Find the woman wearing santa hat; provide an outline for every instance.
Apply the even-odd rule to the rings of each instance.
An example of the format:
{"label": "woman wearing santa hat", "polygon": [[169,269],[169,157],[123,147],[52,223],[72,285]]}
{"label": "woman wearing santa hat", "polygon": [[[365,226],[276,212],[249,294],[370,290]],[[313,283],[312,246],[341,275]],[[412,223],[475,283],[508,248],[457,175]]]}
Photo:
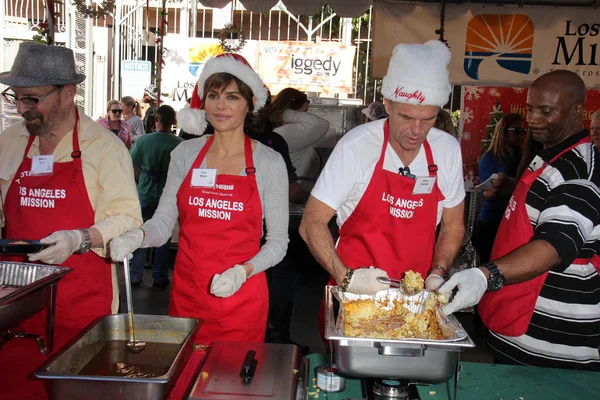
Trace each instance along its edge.
{"label": "woman wearing santa hat", "polygon": [[[226,54],[207,61],[197,82],[190,105],[178,114],[179,126],[187,132],[201,135],[205,130],[207,117],[214,128],[214,134],[184,142],[173,151],[165,188],[155,215],[140,228],[134,229],[113,240],[110,247],[112,260],[121,261],[138,247],[158,247],[168,240],[176,223],[180,221],[179,248],[174,267],[169,316],[201,318],[204,322],[195,339],[196,344],[209,344],[215,340],[263,342],[268,310],[268,291],[264,271],[278,263],[285,256],[288,240],[288,180],[283,159],[279,154],[244,134],[244,122],[267,101],[267,91],[260,78],[242,56]],[[260,247],[264,220],[267,228],[266,243]]]}

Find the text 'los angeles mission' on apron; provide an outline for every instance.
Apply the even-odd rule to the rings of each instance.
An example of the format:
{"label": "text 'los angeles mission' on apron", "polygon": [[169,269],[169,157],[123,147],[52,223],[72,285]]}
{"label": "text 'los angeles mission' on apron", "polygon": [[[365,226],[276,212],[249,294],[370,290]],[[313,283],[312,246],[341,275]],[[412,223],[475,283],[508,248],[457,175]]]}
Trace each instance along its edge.
{"label": "text 'los angeles mission' on apron", "polygon": [[[417,180],[383,168],[387,146],[389,142],[389,120],[385,120],[384,133],[381,153],[367,188],[355,209],[339,230],[340,235],[336,250],[344,265],[351,269],[373,266],[387,272],[390,278],[401,279],[406,271],[411,270],[418,272],[425,278],[430,270],[434,251],[437,221],[438,203],[444,199],[437,182],[437,170],[428,140],[423,142],[430,178],[436,179],[429,193],[413,194]],[[321,302],[319,324],[321,333],[323,332],[324,306]],[[329,285],[338,285],[330,276]]]}
{"label": "text 'los angeles mission' on apron", "polygon": [[[54,163],[52,173],[47,175],[31,175],[32,159],[26,157],[36,137],[30,136],[22,161],[7,192],[4,208],[6,219],[6,238],[38,240],[56,231],[91,227],[95,222],[95,215],[85,185],[78,134],[79,116],[77,112],[73,133],[71,161]],[[73,269],[61,279],[57,285],[54,354],[97,318],[111,313],[112,287],[110,262],[91,252],[71,256],[61,265]],[[33,379],[26,380],[27,375],[32,373],[47,359],[41,354],[34,340],[13,339],[4,344],[0,352],[0,365],[8,366],[0,375],[0,391],[10,398],[12,392],[22,400],[35,393],[45,397],[42,381]],[[45,335],[46,315],[45,310],[25,320],[15,330]],[[11,256],[10,261],[28,261],[26,256]]]}
{"label": "text 'los angeles mission' on apron", "polygon": [[[492,331],[499,334],[516,337],[525,334],[529,326],[537,300],[546,279],[548,271],[539,276],[524,282],[506,285],[499,291],[485,293],[478,305],[478,310],[484,324]],[[591,139],[587,137],[563,151],[534,171],[526,170],[517,184],[506,210],[495,239],[490,259],[495,260],[508,254],[529,242],[535,233],[527,212],[526,203],[527,194],[532,185],[543,172],[549,163],[553,162],[566,153],[583,143],[589,143]],[[576,259],[572,264],[587,264],[592,260],[586,259]]]}
{"label": "text 'los angeles mission' on apron", "polygon": [[216,340],[263,342],[265,336],[268,307],[268,289],[264,272],[251,276],[232,296],[225,298],[217,297],[210,293],[210,285],[215,274],[220,274],[237,264],[243,264],[259,252],[263,226],[261,204],[252,156],[251,140],[246,135],[244,140],[246,168],[246,176],[217,174],[215,188],[191,186],[193,170],[200,168],[213,140],[212,135],[205,144],[182,183],[177,195],[177,201],[180,218],[179,248],[175,263],[169,310],[169,315],[193,318],[202,318],[204,322],[195,338],[195,344],[208,344]]}
{"label": "text 'los angeles mission' on apron", "polygon": [[428,140],[423,142],[430,177],[436,178],[429,193],[413,194],[417,180],[383,168],[386,150],[389,140],[389,119],[384,124],[384,135],[381,153],[368,186],[354,211],[341,227],[337,252],[344,264],[351,269],[373,266],[386,271],[391,278],[400,279],[406,271],[412,270],[426,277],[431,265],[435,243],[435,237],[437,221],[438,203],[444,199],[437,182],[437,170]]}

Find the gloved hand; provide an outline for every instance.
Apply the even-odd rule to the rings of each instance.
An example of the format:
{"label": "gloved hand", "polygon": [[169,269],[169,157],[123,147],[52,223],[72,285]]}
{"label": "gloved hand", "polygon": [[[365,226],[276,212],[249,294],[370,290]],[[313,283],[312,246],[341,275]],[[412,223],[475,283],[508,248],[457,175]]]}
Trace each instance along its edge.
{"label": "gloved hand", "polygon": [[210,289],[211,293],[218,297],[226,298],[234,294],[246,280],[246,271],[242,265],[236,265],[233,267],[228,269],[221,274],[215,274],[212,281]]}
{"label": "gloved hand", "polygon": [[386,290],[389,288],[389,284],[381,283],[377,281],[377,277],[388,277],[387,272],[372,266],[367,268],[367,267],[355,269],[348,286],[347,291],[352,293],[372,295],[382,290]]}
{"label": "gloved hand", "polygon": [[442,309],[447,316],[458,310],[475,305],[479,302],[487,289],[487,280],[483,272],[478,268],[472,268],[459,272],[453,275],[443,286],[438,289],[438,293],[445,294],[449,299],[451,291],[458,286],[458,290],[453,300]]}
{"label": "gloved hand", "polygon": [[135,228],[111,240],[109,246],[111,259],[116,262],[122,262],[125,257],[129,255],[143,245],[144,234],[141,228]]}
{"label": "gloved hand", "polygon": [[34,254],[28,254],[29,261],[40,261],[49,264],[56,265],[60,265],[76,251],[81,245],[83,241],[83,234],[78,230],[61,230],[53,233],[46,237],[41,239],[40,242],[44,244],[54,244]]}
{"label": "gloved hand", "polygon": [[439,275],[432,273],[426,278],[425,283],[425,288],[428,290],[432,291],[436,291],[445,283],[445,279]]}

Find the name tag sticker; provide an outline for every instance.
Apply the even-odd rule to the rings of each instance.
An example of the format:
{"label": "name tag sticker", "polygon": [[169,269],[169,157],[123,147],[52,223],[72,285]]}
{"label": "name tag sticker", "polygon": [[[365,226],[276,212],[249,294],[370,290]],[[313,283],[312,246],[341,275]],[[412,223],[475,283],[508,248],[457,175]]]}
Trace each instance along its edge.
{"label": "name tag sticker", "polygon": [[417,177],[414,188],[412,194],[429,194],[432,192],[436,179],[436,177]]}
{"label": "name tag sticker", "polygon": [[32,160],[32,164],[30,174],[33,175],[51,175],[53,171],[53,155],[42,155],[40,156],[33,156]]}
{"label": "name tag sticker", "polygon": [[208,168],[196,168],[198,169],[193,169],[192,174],[191,183],[191,187],[195,187],[214,188],[216,183],[216,176],[217,170]]}

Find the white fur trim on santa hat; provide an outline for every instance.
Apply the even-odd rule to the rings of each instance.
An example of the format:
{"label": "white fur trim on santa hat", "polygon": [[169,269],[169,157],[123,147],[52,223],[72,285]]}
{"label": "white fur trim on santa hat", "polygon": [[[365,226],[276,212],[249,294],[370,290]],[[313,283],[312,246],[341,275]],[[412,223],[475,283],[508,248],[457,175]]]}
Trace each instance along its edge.
{"label": "white fur trim on santa hat", "polygon": [[399,44],[394,48],[387,74],[383,79],[381,92],[384,97],[394,102],[398,102],[419,105],[443,106],[448,102],[451,91],[448,68],[450,61],[450,52],[445,44],[437,40],[431,40],[424,44]]}
{"label": "white fur trim on santa hat", "polygon": [[267,89],[258,74],[250,67],[230,56],[225,55],[219,57],[213,58],[207,61],[204,66],[197,82],[198,88],[198,93],[201,99],[204,97],[204,85],[207,79],[212,75],[216,73],[228,73],[236,77],[249,86],[256,98],[256,103],[254,107],[255,112],[259,110],[265,106],[268,96]]}
{"label": "white fur trim on santa hat", "polygon": [[200,135],[206,130],[207,124],[205,113],[204,109],[192,109],[189,104],[186,104],[184,108],[179,111],[177,115],[177,119],[178,127],[182,130],[189,134]]}

